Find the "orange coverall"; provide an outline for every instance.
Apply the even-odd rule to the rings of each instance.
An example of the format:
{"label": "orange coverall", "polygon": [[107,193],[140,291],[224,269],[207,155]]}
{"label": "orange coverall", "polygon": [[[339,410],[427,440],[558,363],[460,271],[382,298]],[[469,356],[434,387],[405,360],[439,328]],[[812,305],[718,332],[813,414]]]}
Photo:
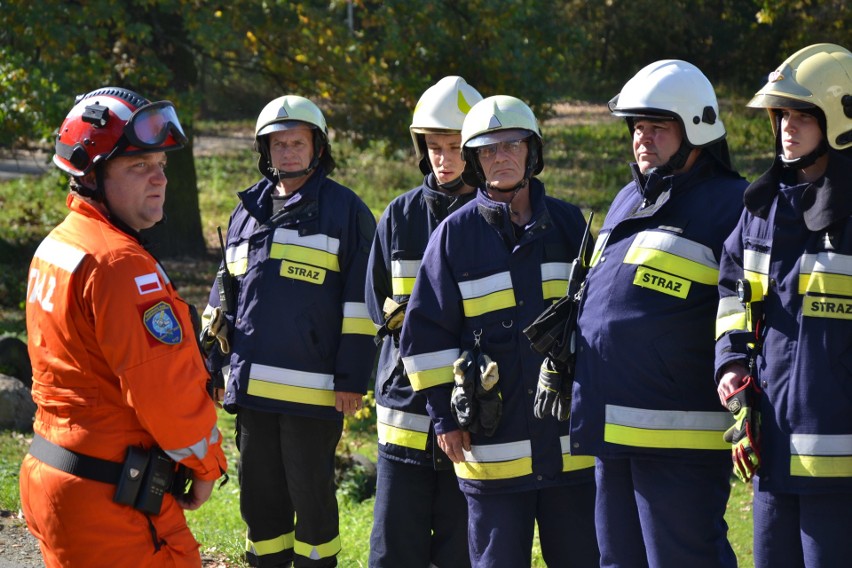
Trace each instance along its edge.
{"label": "orange coverall", "polygon": [[[134,238],[118,229],[92,206],[71,193],[67,202],[71,214],[39,245],[30,268],[27,295],[28,346],[33,368],[32,395],[38,407],[33,431],[53,443],[80,454],[122,463],[128,446],[158,447],[190,469],[195,479],[212,480],[222,476],[226,467],[214,404],[204,389],[208,375],[196,344],[188,306],[179,296],[160,265]],[[27,455],[22,464],[20,480],[21,499],[29,530],[38,538],[46,566],[157,566],[201,566],[199,545],[187,526],[184,514],[172,495],[166,495],[159,515],[149,517],[132,507],[112,502],[116,486],[70,475]]]}

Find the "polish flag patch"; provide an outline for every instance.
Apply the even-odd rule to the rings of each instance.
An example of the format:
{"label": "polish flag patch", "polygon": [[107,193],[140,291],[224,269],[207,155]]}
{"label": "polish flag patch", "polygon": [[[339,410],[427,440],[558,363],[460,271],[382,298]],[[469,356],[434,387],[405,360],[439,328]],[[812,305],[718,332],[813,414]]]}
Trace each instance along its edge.
{"label": "polish flag patch", "polygon": [[139,295],[144,295],[162,290],[162,286],[156,273],[150,273],[141,276],[135,277],[135,281]]}

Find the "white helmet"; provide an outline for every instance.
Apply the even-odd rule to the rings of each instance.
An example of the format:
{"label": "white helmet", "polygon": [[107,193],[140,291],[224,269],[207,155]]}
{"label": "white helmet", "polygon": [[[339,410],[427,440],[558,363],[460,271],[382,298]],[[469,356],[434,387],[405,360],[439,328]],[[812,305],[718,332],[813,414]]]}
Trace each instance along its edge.
{"label": "white helmet", "polygon": [[483,98],[479,92],[459,76],[448,76],[443,78],[424,92],[415,106],[410,131],[418,160],[422,159],[425,153],[421,144],[422,138],[419,134],[434,133],[460,133],[466,116],[470,109]]}
{"label": "white helmet", "polygon": [[[258,168],[263,175],[271,180],[276,181],[280,178],[299,177],[310,174],[321,162],[328,174],[334,169],[334,161],[331,155],[326,121],[320,109],[309,99],[295,95],[286,95],[272,100],[263,108],[258,117],[255,130],[255,148],[259,153]],[[313,160],[306,170],[295,172],[279,172],[272,167],[269,155],[268,135],[274,132],[301,126],[307,125],[313,130],[314,152]]]}
{"label": "white helmet", "polygon": [[470,186],[486,181],[475,150],[478,147],[510,139],[517,139],[519,130],[526,132],[530,139],[526,168],[522,184],[543,170],[542,144],[542,135],[537,119],[528,105],[519,99],[511,96],[497,95],[482,100],[473,107],[466,117],[462,129],[462,151],[466,162],[464,176]]}
{"label": "white helmet", "polygon": [[682,60],[662,60],[647,65],[625,84],[620,93],[609,102],[609,109],[614,116],[626,117],[632,133],[634,118],[669,119],[677,120],[682,126],[687,146],[698,148],[707,146],[725,138],[726,130],[719,116],[719,108],[712,84],[696,66]]}

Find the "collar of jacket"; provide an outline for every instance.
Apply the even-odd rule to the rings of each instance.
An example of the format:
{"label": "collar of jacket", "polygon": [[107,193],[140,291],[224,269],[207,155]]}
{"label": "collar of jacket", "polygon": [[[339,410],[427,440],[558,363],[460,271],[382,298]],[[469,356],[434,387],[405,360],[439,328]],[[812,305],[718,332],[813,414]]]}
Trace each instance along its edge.
{"label": "collar of jacket", "polygon": [[[133,229],[119,218],[105,213],[78,194],[69,191],[66,201],[66,204],[69,209],[87,217],[94,218],[112,226],[116,229],[125,234],[141,245],[144,249],[150,253],[151,243],[146,240],[142,233]],[[165,221],[165,212],[163,218],[157,225]]]}
{"label": "collar of jacket", "polygon": [[465,194],[454,193],[450,194],[440,191],[437,187],[437,183],[434,174],[430,173],[424,177],[422,196],[425,202],[432,215],[440,222],[452,213],[471,200],[475,197],[476,192],[472,192]]}
{"label": "collar of jacket", "polygon": [[682,173],[660,176],[657,172],[653,171],[648,174],[643,174],[636,163],[631,163],[630,167],[634,182],[642,199],[631,217],[636,218],[641,218],[653,216],[659,210],[670,200],[672,196],[686,190],[715,175],[721,175],[722,168],[715,161],[712,157],[702,152],[688,171]]}
{"label": "collar of jacket", "polygon": [[[266,178],[263,178],[253,186],[237,194],[243,206],[249,214],[262,224],[270,219],[272,212],[272,195],[276,184]],[[298,203],[306,203],[318,200],[319,188],[327,176],[324,170],[320,165],[308,179],[303,186],[290,197],[287,208],[291,208]]]}
{"label": "collar of jacket", "polygon": [[[509,204],[492,200],[483,188],[478,188],[476,192],[476,203],[478,212],[501,236],[508,246],[513,247],[519,243],[512,223]],[[524,240],[528,240],[534,235],[549,227],[550,216],[545,203],[545,189],[543,183],[536,178],[530,178],[528,185],[532,214],[523,236]]]}
{"label": "collar of jacket", "polygon": [[[803,216],[805,224],[810,231],[822,231],[837,222],[852,215],[852,158],[830,147],[828,152],[829,160],[824,176],[815,182],[808,185],[803,194],[802,201]],[[783,166],[780,156],[776,157],[771,167],[745,190],[744,199],[745,207],[756,216],[766,220],[785,173],[791,172]]]}

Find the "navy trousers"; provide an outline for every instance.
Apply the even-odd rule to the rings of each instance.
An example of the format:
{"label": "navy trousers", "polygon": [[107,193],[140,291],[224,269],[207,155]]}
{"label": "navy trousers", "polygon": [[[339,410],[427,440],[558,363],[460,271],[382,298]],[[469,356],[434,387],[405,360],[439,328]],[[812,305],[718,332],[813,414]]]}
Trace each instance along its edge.
{"label": "navy trousers", "polygon": [[852,565],[852,493],[786,494],[759,491],[759,480],[753,498],[754,540],[754,568],[829,568]]}
{"label": "navy trousers", "polygon": [[547,566],[555,568],[598,568],[599,555],[594,526],[594,483],[588,482],[575,485],[561,486],[537,490],[497,494],[466,494],[470,521],[469,537],[471,565],[475,568],[521,568],[531,566],[532,547],[535,526],[537,522],[542,555]]}
{"label": "navy trousers", "polygon": [[391,460],[380,454],[377,463],[377,482],[373,524],[370,543],[369,568],[425,568],[432,566],[439,568],[469,568],[467,533],[467,505],[452,469],[437,471],[432,467],[415,465]]}
{"label": "navy trousers", "polygon": [[731,463],[729,453],[724,453],[718,460],[687,464],[680,461],[630,458],[596,459],[597,498],[595,519],[601,554],[601,568],[660,568],[677,567],[700,568],[736,568],[737,560],[727,538],[727,526],[724,516],[730,491]]}

